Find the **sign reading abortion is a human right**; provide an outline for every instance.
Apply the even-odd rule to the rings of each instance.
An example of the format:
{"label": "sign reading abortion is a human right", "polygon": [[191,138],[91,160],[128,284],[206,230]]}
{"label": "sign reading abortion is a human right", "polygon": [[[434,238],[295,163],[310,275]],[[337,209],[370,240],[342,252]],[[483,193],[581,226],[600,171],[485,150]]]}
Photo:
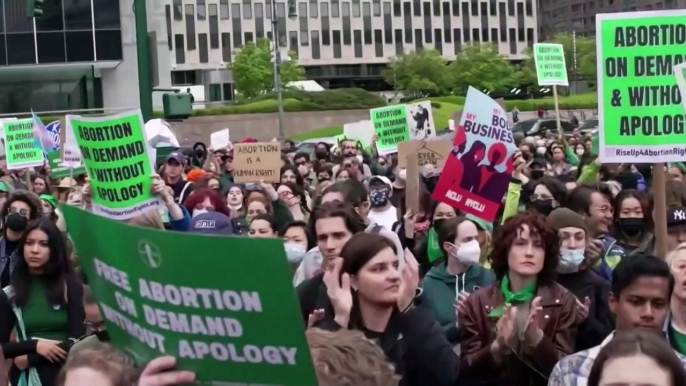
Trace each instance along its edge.
{"label": "sign reading abortion is a human right", "polygon": [[97,117],[66,116],[67,125],[74,135],[90,179],[92,194],[93,211],[102,216],[118,220],[126,220],[149,210],[156,210],[162,202],[151,193],[152,175],[153,170],[148,155],[148,146],[143,129],[144,125],[140,111],[134,111],[111,116]]}
{"label": "sign reading abortion is a human right", "polygon": [[656,163],[686,161],[686,125],[682,98],[674,73],[674,66],[686,61],[684,50],[686,43],[686,9],[664,11],[600,14],[596,17],[599,127],[599,159],[604,163]]}
{"label": "sign reading abortion is a human right", "polygon": [[[163,355],[175,356],[178,369],[195,371],[197,385],[315,386],[317,383],[283,244],[279,239],[261,239],[238,237],[215,237],[183,232],[169,236],[168,232],[147,228],[135,227],[122,222],[114,221],[65,205],[63,211],[79,255],[79,259],[99,306],[113,345],[142,363]],[[188,256],[202,256],[202,264],[188,264]],[[112,235],[117,235],[117,248],[111,248]],[[216,251],[232,251],[234,259]]]}

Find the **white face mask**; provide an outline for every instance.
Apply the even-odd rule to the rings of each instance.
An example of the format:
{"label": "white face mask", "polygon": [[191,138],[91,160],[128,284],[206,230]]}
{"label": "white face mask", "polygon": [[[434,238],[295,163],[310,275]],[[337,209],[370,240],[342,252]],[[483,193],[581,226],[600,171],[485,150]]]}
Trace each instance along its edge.
{"label": "white face mask", "polygon": [[205,209],[194,209],[192,215],[192,217],[195,217],[201,214],[208,213],[209,211]]}
{"label": "white face mask", "polygon": [[289,263],[296,263],[300,262],[303,258],[307,251],[306,247],[296,243],[292,242],[286,242],[284,245],[287,258]]}
{"label": "white face mask", "polygon": [[[452,244],[453,247],[451,252],[451,256],[455,258],[462,263],[470,265],[473,264],[478,264],[481,250],[479,244],[477,240],[473,240],[462,244],[458,247]],[[457,252],[452,252],[457,248]]]}
{"label": "white face mask", "polygon": [[538,147],[536,151],[538,155],[544,155],[546,152],[546,148],[544,147]]}
{"label": "white face mask", "polygon": [[576,272],[578,271],[578,268],[584,260],[585,256],[584,257],[585,248],[575,249],[561,248],[560,253],[560,258],[557,270],[559,273],[566,274]]}
{"label": "white face mask", "polygon": [[583,156],[584,154],[584,149],[578,149],[577,151],[576,149],[576,154],[580,156]]}

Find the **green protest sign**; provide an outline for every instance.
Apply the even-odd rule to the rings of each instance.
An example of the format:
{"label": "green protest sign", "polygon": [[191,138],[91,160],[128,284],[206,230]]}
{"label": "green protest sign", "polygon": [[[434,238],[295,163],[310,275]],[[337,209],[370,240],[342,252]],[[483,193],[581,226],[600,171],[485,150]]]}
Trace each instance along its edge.
{"label": "green protest sign", "polygon": [[[132,226],[65,205],[62,209],[77,251],[81,267],[86,274],[114,346],[130,354],[141,363],[163,355],[171,355],[177,358],[177,368],[196,372],[199,385],[227,384],[236,385],[313,386],[317,383],[282,241],[278,239],[261,239],[209,236],[180,232],[176,233]],[[117,248],[112,248],[112,235],[117,235]],[[189,257],[194,257],[197,263],[189,264]],[[216,251],[232,251],[228,255]]]}
{"label": "green protest sign", "polygon": [[43,152],[39,142],[34,139],[33,130],[33,120],[29,118],[20,120],[6,121],[2,123],[3,128],[7,169],[11,170],[32,167],[42,166],[44,163]]}
{"label": "green protest sign", "polygon": [[394,105],[370,110],[370,117],[377,137],[376,142],[377,150],[380,155],[385,155],[391,153],[397,152],[398,142],[409,141],[409,131],[407,126],[406,111],[406,105]]}
{"label": "green protest sign", "polygon": [[68,129],[72,131],[81,152],[81,158],[89,174],[92,193],[93,212],[112,219],[123,220],[134,217],[148,210],[157,209],[161,201],[151,193],[152,175],[153,170],[148,155],[148,146],[143,129],[144,125],[139,111],[103,117],[66,116]]}
{"label": "green protest sign", "polygon": [[599,158],[603,163],[656,163],[681,161],[686,160],[686,138],[684,134],[684,109],[672,67],[685,61],[683,50],[686,39],[685,10],[670,10],[666,11],[601,14],[597,16],[597,40],[598,84],[600,141]]}
{"label": "green protest sign", "polygon": [[539,86],[554,86],[552,85],[568,86],[568,81],[563,44],[543,43],[538,43],[534,45],[534,57],[538,82]]}

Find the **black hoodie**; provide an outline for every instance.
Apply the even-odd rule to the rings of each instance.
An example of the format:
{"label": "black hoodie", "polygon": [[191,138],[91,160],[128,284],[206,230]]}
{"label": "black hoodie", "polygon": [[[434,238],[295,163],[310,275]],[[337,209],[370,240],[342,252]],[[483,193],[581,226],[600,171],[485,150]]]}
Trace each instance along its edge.
{"label": "black hoodie", "polygon": [[600,276],[590,269],[584,269],[578,272],[567,274],[558,274],[557,282],[575,295],[580,302],[584,302],[585,296],[590,299],[589,313],[588,318],[579,325],[576,337],[575,352],[591,348],[600,345],[605,338],[614,330],[614,319],[608,305],[608,298],[610,291],[610,282]]}

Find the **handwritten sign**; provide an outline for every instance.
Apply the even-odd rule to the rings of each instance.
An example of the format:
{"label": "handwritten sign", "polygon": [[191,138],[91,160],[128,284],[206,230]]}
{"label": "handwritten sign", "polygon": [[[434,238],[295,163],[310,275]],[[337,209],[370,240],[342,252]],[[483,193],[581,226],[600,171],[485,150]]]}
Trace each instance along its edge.
{"label": "handwritten sign", "polygon": [[280,142],[264,142],[262,143],[246,143],[236,144],[234,150],[234,159],[233,163],[234,169],[233,173],[234,181],[239,183],[246,182],[258,182],[262,181],[269,182],[280,182],[281,154]]}
{"label": "handwritten sign", "polygon": [[447,140],[438,140],[436,141],[410,141],[400,142],[398,145],[398,167],[403,168],[407,168],[408,160],[409,156],[413,153],[417,153],[417,165],[421,167],[428,164],[432,164],[438,169],[442,168],[444,162],[446,157],[450,151],[451,147],[451,141]]}

